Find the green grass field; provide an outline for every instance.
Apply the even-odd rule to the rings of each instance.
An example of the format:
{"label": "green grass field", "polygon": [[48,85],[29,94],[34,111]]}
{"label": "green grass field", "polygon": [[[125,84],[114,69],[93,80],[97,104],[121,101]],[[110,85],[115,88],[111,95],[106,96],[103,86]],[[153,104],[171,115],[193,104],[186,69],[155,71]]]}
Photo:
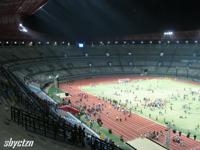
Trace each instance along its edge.
{"label": "green grass field", "polygon": [[197,138],[200,139],[200,85],[197,85],[187,82],[176,81],[175,79],[171,79],[163,78],[164,79],[132,80],[127,83],[118,83],[117,81],[114,83],[101,83],[96,85],[88,86],[82,86],[81,90],[106,100],[110,99],[118,104],[122,105],[128,109],[132,109],[136,113],[143,116],[162,124],[165,124],[165,122],[170,122],[172,127],[183,133],[187,134],[189,132],[193,135],[197,135]]}

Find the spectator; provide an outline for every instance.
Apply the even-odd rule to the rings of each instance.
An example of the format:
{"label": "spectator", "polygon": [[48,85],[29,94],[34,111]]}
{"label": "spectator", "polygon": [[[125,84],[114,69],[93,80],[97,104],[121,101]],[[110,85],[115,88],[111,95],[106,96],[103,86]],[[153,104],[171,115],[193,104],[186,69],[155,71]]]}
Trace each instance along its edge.
{"label": "spectator", "polygon": [[194,139],[195,141],[197,136],[195,135],[194,135]]}

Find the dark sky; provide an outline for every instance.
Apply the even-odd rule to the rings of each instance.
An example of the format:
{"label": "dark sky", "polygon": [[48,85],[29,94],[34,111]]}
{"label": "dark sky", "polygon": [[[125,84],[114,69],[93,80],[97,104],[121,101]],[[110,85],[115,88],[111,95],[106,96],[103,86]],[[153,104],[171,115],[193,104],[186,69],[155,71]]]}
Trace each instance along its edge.
{"label": "dark sky", "polygon": [[49,0],[48,4],[46,5],[35,14],[31,16],[24,19],[24,24],[28,27],[45,34],[50,37],[53,38],[63,37],[67,39],[79,39],[79,40],[108,37],[122,36],[134,34],[141,34],[148,33],[163,32],[167,30],[177,31],[192,30],[196,30],[200,28],[200,11],[198,3],[198,0],[191,0],[186,2],[182,0],[117,0]]}

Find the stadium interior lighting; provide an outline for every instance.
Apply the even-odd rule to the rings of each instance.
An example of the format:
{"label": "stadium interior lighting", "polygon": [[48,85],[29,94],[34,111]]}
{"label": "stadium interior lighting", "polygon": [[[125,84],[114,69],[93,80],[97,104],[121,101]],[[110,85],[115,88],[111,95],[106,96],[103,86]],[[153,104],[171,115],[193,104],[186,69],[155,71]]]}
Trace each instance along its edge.
{"label": "stadium interior lighting", "polygon": [[109,57],[111,55],[108,53],[106,53],[106,56]]}
{"label": "stadium interior lighting", "polygon": [[88,57],[88,53],[85,53],[85,57]]}
{"label": "stadium interior lighting", "polygon": [[110,44],[112,42],[108,41],[107,44]]}
{"label": "stadium interior lighting", "polygon": [[92,67],[92,65],[93,64],[89,63],[89,67]]}
{"label": "stadium interior lighting", "polygon": [[24,24],[20,23],[18,29],[19,27],[19,31],[27,33],[29,31],[22,25]]}
{"label": "stadium interior lighting", "polygon": [[123,44],[126,44],[128,42],[124,41]]}
{"label": "stadium interior lighting", "polygon": [[135,44],[135,41],[132,41],[132,44]]}
{"label": "stadium interior lighting", "polygon": [[54,45],[55,46],[57,46],[57,42],[55,40]]}
{"label": "stadium interior lighting", "polygon": [[152,41],[149,41],[150,44],[152,44]]}
{"label": "stadium interior lighting", "polygon": [[176,41],[177,44],[179,44],[179,41]]}
{"label": "stadium interior lighting", "polygon": [[129,56],[133,54],[131,53],[130,51],[128,54]]}
{"label": "stadium interior lighting", "polygon": [[193,42],[198,43],[198,41],[196,40]]}
{"label": "stadium interior lighting", "polygon": [[32,40],[30,43],[29,41],[29,46],[32,46],[33,44]]}
{"label": "stadium interior lighting", "polygon": [[142,44],[145,42],[141,41],[141,45]]}
{"label": "stadium interior lighting", "polygon": [[158,41],[159,44],[161,44],[161,41]]}
{"label": "stadium interior lighting", "polygon": [[172,31],[169,31],[162,33],[166,36],[170,36],[174,34]]}
{"label": "stadium interior lighting", "polygon": [[109,61],[108,64],[111,68],[112,64],[111,61],[110,63]]}
{"label": "stadium interior lighting", "polygon": [[161,57],[164,56],[164,52],[161,52],[160,55]]}
{"label": "stadium interior lighting", "polygon": [[55,77],[55,79],[58,79],[59,78],[59,74],[58,73]]}
{"label": "stadium interior lighting", "polygon": [[82,43],[78,43],[78,47],[81,48],[85,47],[84,46],[84,44]]}
{"label": "stadium interior lighting", "polygon": [[118,44],[118,41],[115,41],[115,44]]}
{"label": "stadium interior lighting", "polygon": [[186,39],[185,43],[189,43],[188,39],[187,41]]}
{"label": "stadium interior lighting", "polygon": [[46,43],[46,44],[50,44],[48,40]]}
{"label": "stadium interior lighting", "polygon": [[68,42],[67,45],[70,46],[70,42]]}

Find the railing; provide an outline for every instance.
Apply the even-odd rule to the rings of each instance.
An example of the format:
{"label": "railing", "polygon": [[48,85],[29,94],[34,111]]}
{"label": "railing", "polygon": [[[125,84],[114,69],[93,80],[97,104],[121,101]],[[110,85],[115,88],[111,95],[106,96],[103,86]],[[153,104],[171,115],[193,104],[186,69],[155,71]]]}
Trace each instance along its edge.
{"label": "railing", "polygon": [[30,113],[21,109],[15,107],[11,107],[11,120],[12,120],[23,127],[27,130],[36,133],[40,134],[47,137],[66,142],[67,143],[71,143],[76,142],[73,144],[81,144],[84,146],[86,143],[93,150],[120,150],[122,149],[118,147],[112,143],[108,143],[95,137],[85,133],[86,132],[79,132],[79,129],[69,124],[63,119],[60,118],[57,122],[45,116],[41,116]]}
{"label": "railing", "polygon": [[[52,107],[50,103],[46,103],[38,97],[35,94],[25,87],[25,85],[11,73],[4,68],[2,66],[0,69],[2,75],[6,78],[9,83],[6,82],[6,83],[1,82],[2,86],[5,84],[6,88],[13,91],[17,100],[15,101],[20,104],[20,108],[23,106],[24,110],[15,107],[11,107],[11,119],[19,125],[23,127],[27,130],[47,137],[66,142],[72,142],[70,143],[76,142],[74,144],[80,143],[85,144],[83,138],[84,137],[91,148],[91,149],[98,150],[118,150],[122,149],[118,147],[113,143],[108,143],[93,136],[86,133],[82,134],[78,133],[78,129],[73,126],[68,122],[62,118],[52,112],[49,111],[51,111],[50,107]],[[40,107],[37,110],[36,107]],[[43,108],[43,110],[40,109]]]}

